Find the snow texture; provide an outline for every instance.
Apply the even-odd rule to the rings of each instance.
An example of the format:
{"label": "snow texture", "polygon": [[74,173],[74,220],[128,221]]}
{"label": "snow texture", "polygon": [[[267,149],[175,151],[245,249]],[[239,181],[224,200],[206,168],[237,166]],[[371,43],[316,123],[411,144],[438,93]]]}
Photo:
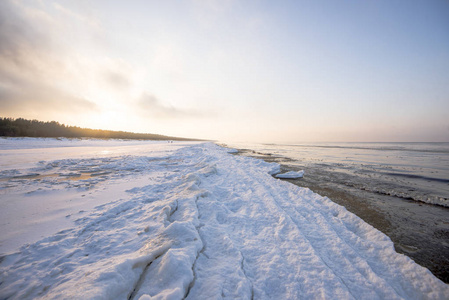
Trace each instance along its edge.
{"label": "snow texture", "polygon": [[[8,204],[9,213],[13,215],[35,200],[52,203],[45,216],[55,214],[54,218],[28,215],[58,231],[5,254],[0,261],[0,299],[13,299],[251,299],[449,299],[449,287],[406,256],[396,253],[389,238],[329,199],[271,176],[279,170],[279,165],[251,158],[229,155],[228,150],[211,143],[142,143],[138,148],[127,148],[128,154],[122,154],[124,143],[102,156],[83,149],[88,155],[68,156],[62,159],[36,162],[34,166],[27,169],[31,159],[17,169],[2,169],[1,199],[16,197],[18,205]],[[59,200],[65,204],[64,196],[85,206],[92,202],[97,204],[65,217],[68,221],[60,222],[59,210],[66,212],[71,209],[56,205]],[[56,177],[41,177],[46,174],[87,171],[104,174],[84,180],[61,180]],[[11,237],[2,237],[2,245],[8,245]],[[22,220],[11,220],[19,228]],[[2,151],[2,165],[8,156]],[[41,155],[30,153],[39,160]],[[8,147],[13,149],[14,139]]]}
{"label": "snow texture", "polygon": [[293,179],[302,178],[304,175],[304,171],[302,170],[300,171],[290,171],[282,174],[278,174],[274,176],[277,178],[288,179]]}

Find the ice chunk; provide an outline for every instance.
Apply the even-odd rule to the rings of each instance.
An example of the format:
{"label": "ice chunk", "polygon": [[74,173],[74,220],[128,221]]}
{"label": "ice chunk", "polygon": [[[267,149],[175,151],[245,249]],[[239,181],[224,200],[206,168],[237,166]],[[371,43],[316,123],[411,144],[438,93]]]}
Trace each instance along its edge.
{"label": "ice chunk", "polygon": [[281,174],[277,174],[276,177],[277,178],[287,179],[291,179],[302,178],[304,174],[304,171],[302,170],[300,171],[291,171]]}

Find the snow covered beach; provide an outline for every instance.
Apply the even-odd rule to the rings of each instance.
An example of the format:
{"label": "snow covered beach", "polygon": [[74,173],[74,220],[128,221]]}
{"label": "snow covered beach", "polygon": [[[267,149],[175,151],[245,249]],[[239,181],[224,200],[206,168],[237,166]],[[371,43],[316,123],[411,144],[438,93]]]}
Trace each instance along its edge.
{"label": "snow covered beach", "polygon": [[281,172],[304,170],[305,176],[299,180],[292,180],[291,183],[307,188],[339,204],[391,238],[397,251],[406,255],[429,270],[444,282],[449,283],[449,202],[449,143],[318,143],[314,145],[298,145],[230,144],[239,150],[238,155],[250,156],[281,164]]}
{"label": "snow covered beach", "polygon": [[0,298],[25,299],[37,298],[144,299],[154,298],[189,299],[231,298],[256,299],[362,299],[449,299],[449,287],[406,256],[396,253],[389,238],[337,204],[306,189],[275,179],[270,175],[279,171],[279,165],[252,158],[228,155],[228,150],[211,143],[186,143],[32,139],[2,139],[0,145],[0,205],[1,229]]}

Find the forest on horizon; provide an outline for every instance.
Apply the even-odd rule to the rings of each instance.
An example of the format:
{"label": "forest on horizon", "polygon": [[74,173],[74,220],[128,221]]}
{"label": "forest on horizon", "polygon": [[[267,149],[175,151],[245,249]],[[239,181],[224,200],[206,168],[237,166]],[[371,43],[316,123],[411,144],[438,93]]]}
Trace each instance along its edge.
{"label": "forest on horizon", "polygon": [[89,138],[112,139],[131,139],[154,140],[169,140],[188,141],[199,140],[197,139],[181,138],[161,135],[157,134],[141,133],[137,133],[122,131],[117,131],[83,128],[75,126],[68,126],[55,121],[46,122],[35,120],[29,120],[22,118],[4,118],[0,117],[0,136],[17,137],[55,137],[78,138]]}

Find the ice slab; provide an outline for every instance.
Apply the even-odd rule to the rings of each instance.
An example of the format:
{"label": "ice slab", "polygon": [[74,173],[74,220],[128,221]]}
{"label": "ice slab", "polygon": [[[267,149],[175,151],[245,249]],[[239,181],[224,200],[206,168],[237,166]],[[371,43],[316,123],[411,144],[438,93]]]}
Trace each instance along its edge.
{"label": "ice slab", "polygon": [[302,170],[300,171],[291,171],[284,173],[280,174],[276,174],[275,176],[276,178],[289,179],[293,179],[302,178],[304,175],[304,171]]}

